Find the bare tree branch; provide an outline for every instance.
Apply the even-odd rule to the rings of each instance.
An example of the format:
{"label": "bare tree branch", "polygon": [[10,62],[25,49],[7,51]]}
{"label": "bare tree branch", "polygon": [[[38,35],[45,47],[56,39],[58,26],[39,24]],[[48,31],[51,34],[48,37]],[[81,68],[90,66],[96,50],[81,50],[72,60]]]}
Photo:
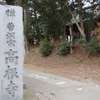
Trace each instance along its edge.
{"label": "bare tree branch", "polygon": [[73,13],[70,8],[69,5],[68,1],[66,0],[66,2],[61,1],[57,0],[58,2],[62,3],[68,8],[69,12],[74,20],[81,34],[83,39],[85,38],[85,36],[84,32],[79,25],[79,24]]}

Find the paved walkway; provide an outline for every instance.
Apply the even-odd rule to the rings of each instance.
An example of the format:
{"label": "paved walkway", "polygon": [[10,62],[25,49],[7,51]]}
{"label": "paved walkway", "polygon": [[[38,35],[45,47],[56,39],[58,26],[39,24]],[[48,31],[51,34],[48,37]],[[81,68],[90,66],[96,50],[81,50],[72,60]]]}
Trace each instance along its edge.
{"label": "paved walkway", "polygon": [[[36,96],[38,97],[32,100],[100,100],[100,86],[96,84],[90,83],[84,83],[76,81],[71,80],[66,78],[55,75],[45,73],[36,71],[28,70],[29,69],[24,69],[24,83],[25,81],[27,88],[32,92],[30,93],[34,93],[35,97]],[[32,99],[28,99],[26,100],[30,100]]]}

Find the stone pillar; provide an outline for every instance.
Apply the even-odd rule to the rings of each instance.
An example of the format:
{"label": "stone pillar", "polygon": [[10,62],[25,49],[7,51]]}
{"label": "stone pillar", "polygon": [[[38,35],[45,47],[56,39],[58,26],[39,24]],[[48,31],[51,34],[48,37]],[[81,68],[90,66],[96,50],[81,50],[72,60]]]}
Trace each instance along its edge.
{"label": "stone pillar", "polygon": [[22,12],[22,8],[17,6],[4,6],[0,5],[0,100],[23,100],[23,66],[24,52],[23,33],[23,27]]}

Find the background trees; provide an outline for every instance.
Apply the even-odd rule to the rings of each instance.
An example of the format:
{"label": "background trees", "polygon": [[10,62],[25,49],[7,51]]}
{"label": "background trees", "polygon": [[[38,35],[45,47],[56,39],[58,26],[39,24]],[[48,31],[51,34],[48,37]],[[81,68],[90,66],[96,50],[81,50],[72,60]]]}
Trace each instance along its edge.
{"label": "background trees", "polygon": [[15,0],[5,0],[8,5],[13,5],[17,2]]}
{"label": "background trees", "polygon": [[[38,38],[38,40],[41,40],[41,38],[51,38],[49,37],[57,38],[61,35],[65,37],[65,30],[66,32],[65,27],[66,23],[71,19],[71,17],[68,11],[67,12],[67,8],[64,5],[60,3],[55,0],[26,0],[29,2],[25,2],[24,0],[22,0],[19,2],[19,0],[16,0],[17,4],[22,5],[26,12],[25,13],[26,17],[24,18],[28,19],[24,22],[26,22],[25,26],[26,26],[25,30],[25,34],[29,40],[33,38],[34,36]],[[24,3],[23,5],[23,1],[24,1]]]}
{"label": "background trees", "polygon": [[[86,7],[87,3],[91,5],[95,4],[95,3],[99,2],[98,0],[94,1],[96,0],[10,0],[6,0],[7,4],[14,4],[22,6],[24,10],[24,21],[25,31],[25,35],[30,42],[31,40],[31,44],[32,42],[34,37],[38,38],[39,41],[43,39],[44,38],[50,39],[52,38],[56,39],[60,37],[58,36],[62,36],[63,41],[67,40],[66,39],[66,25],[73,26],[74,22],[76,24],[78,29],[80,33],[82,38],[85,39],[86,35],[87,32],[90,33],[92,29],[93,31],[93,24],[94,22],[93,17],[93,13],[87,13],[84,7]],[[73,27],[72,30],[73,32]],[[85,27],[85,31],[84,29]],[[70,32],[69,30],[68,32]]]}

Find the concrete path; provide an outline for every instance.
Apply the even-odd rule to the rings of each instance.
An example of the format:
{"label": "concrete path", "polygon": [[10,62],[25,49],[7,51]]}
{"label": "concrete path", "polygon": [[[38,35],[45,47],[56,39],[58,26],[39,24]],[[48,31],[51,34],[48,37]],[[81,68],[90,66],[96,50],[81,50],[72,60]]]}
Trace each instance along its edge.
{"label": "concrete path", "polygon": [[76,81],[71,80],[66,78],[55,75],[45,73],[31,70],[25,69],[24,70],[24,83],[26,83],[27,88],[31,91],[35,92],[35,94],[36,94],[38,98],[37,100],[100,100],[100,86],[96,84],[90,83],[84,83]]}

